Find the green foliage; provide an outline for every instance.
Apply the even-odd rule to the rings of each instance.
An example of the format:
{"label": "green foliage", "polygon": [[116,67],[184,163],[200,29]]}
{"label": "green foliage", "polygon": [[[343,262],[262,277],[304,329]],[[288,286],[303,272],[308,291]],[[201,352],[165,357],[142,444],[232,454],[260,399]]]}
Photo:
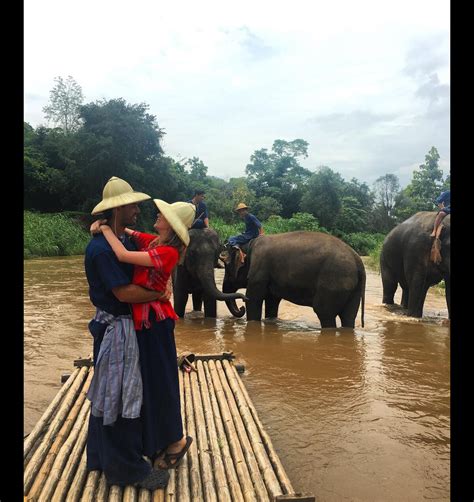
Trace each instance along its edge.
{"label": "green foliage", "polygon": [[339,237],[350,246],[360,255],[365,256],[369,255],[380,246],[386,236],[384,234],[374,233],[358,232],[356,233],[344,234]]}
{"label": "green foliage", "polygon": [[385,235],[369,253],[369,257],[368,264],[370,267],[380,272],[380,256],[383,244],[384,239]]}
{"label": "green foliage", "polygon": [[74,220],[63,214],[39,214],[28,211],[24,211],[24,258],[31,258],[41,256],[57,256],[76,255],[83,254],[86,246],[90,239],[89,233],[78,225]]}

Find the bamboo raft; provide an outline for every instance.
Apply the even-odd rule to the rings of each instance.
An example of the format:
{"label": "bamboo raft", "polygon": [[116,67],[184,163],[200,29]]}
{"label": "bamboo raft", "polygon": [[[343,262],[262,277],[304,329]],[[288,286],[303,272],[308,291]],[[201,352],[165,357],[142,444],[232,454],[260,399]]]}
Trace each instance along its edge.
{"label": "bamboo raft", "polygon": [[179,372],[181,407],[184,430],[195,439],[178,469],[170,470],[170,479],[167,487],[153,492],[131,486],[123,487],[107,484],[104,475],[99,471],[86,472],[86,444],[90,403],[85,397],[93,374],[91,358],[74,361],[75,368],[34,428],[24,441],[24,500],[30,502],[121,502],[183,502],[192,501],[215,502],[287,501],[314,502],[315,496],[295,492],[268,435],[265,431],[237,370],[232,353],[217,355],[197,355],[194,363],[198,372]]}

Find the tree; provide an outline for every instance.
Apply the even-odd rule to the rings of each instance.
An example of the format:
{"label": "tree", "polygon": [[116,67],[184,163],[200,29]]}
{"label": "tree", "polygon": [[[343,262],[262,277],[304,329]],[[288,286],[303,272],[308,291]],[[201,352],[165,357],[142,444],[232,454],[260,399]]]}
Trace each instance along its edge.
{"label": "tree", "polygon": [[82,89],[78,83],[74,80],[72,76],[68,76],[66,81],[60,76],[55,78],[56,84],[50,92],[50,104],[42,108],[46,118],[56,124],[67,134],[78,130],[81,124],[79,110],[79,108],[83,101]]}
{"label": "tree", "polygon": [[275,200],[281,208],[281,216],[288,217],[298,211],[304,187],[311,174],[309,170],[302,167],[298,161],[298,157],[307,157],[308,142],[299,138],[289,142],[278,139],[274,141],[271,154],[267,149],[256,150],[251,157],[251,163],[246,166],[246,172],[248,176],[248,187],[255,192],[257,198],[268,197]]}
{"label": "tree", "polygon": [[393,174],[387,174],[380,177],[374,182],[373,187],[375,197],[376,205],[373,212],[372,228],[377,231],[384,232],[390,231],[396,223],[396,221],[393,215],[396,201],[400,191],[400,186],[398,177]]}
{"label": "tree", "polygon": [[344,181],[340,175],[326,166],[321,166],[316,173],[314,173],[308,181],[306,190],[301,199],[301,210],[312,214],[317,218],[321,225],[331,231],[335,226],[336,221],[341,210],[344,187]]}

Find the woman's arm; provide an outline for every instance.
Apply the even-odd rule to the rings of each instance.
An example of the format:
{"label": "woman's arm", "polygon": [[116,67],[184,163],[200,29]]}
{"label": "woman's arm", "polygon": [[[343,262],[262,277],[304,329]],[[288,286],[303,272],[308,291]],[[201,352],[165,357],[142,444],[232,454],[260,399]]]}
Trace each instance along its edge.
{"label": "woman's arm", "polygon": [[127,250],[120,240],[116,236],[108,225],[101,225],[100,229],[120,262],[151,267],[153,264],[149,254],[147,251],[131,251]]}

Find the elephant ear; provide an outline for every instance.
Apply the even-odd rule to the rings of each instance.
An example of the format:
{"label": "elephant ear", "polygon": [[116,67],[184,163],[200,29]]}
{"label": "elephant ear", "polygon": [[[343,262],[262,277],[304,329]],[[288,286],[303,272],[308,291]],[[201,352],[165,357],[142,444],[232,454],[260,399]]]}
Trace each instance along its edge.
{"label": "elephant ear", "polygon": [[245,255],[240,248],[233,248],[231,257],[231,265],[234,275],[234,276],[237,280],[238,273],[241,267],[243,267],[245,263]]}

